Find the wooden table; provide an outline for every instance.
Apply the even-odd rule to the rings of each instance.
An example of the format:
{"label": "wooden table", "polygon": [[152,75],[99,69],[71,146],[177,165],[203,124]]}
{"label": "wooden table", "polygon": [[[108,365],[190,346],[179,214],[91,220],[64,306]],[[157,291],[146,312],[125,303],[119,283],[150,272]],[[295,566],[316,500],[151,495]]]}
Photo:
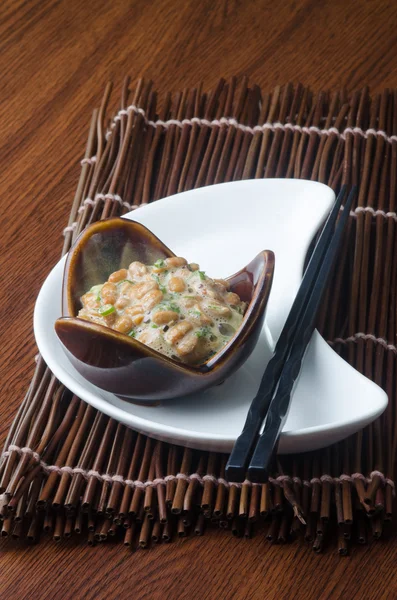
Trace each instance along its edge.
{"label": "wooden table", "polygon": [[[180,89],[202,81],[208,90],[220,76],[244,75],[266,88],[292,80],[308,84],[315,89],[354,89],[367,84],[376,92],[387,86],[397,87],[396,37],[397,3],[374,0],[292,0],[288,2],[256,1],[122,0],[25,0],[3,0],[0,7],[1,149],[2,170],[0,175],[1,229],[1,375],[0,433],[2,441],[29,383],[36,351],[32,331],[32,314],[35,298],[46,274],[59,257],[62,242],[61,231],[67,219],[79,171],[78,159],[82,157],[92,108],[98,105],[106,81],[113,80],[119,93],[123,75],[151,77],[160,91]],[[192,538],[133,554],[122,546],[107,544],[91,549],[75,541],[58,545],[48,540],[33,548],[4,543],[0,545],[0,596],[3,600],[92,598],[205,599],[255,599],[396,598],[395,557],[397,538],[354,549],[350,558],[340,558],[332,549],[319,557],[301,544],[272,547],[259,535],[250,541],[233,539],[229,534],[214,532],[202,538]]]}

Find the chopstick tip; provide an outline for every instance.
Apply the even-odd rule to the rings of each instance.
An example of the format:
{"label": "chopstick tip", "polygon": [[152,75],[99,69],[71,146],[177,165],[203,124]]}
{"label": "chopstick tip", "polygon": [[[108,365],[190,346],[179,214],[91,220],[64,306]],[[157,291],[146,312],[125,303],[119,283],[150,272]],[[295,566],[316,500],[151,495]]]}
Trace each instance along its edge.
{"label": "chopstick tip", "polygon": [[230,482],[241,483],[244,481],[245,477],[245,469],[244,469],[240,466],[227,463],[225,470],[226,479]]}
{"label": "chopstick tip", "polygon": [[263,466],[250,466],[248,469],[248,479],[253,483],[259,483],[263,484],[268,482],[268,475],[269,477],[268,470]]}

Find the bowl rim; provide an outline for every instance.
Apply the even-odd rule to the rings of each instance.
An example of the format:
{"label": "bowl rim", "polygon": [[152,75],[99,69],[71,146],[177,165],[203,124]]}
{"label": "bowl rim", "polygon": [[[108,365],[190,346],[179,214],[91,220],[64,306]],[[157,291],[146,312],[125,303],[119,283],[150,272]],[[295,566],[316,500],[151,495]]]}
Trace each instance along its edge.
{"label": "bowl rim", "polygon": [[217,353],[198,365],[191,365],[177,361],[153,349],[140,341],[106,326],[84,320],[75,315],[74,306],[75,302],[71,291],[71,286],[78,256],[83,250],[90,238],[100,231],[123,227],[127,230],[140,229],[147,238],[155,241],[170,258],[176,256],[150,229],[136,221],[119,217],[115,217],[99,221],[85,228],[75,241],[68,254],[65,263],[62,282],[62,315],[55,323],[55,329],[58,336],[57,328],[63,324],[92,331],[134,349],[147,356],[161,361],[182,372],[202,376],[208,373],[212,373],[222,367],[229,359],[232,354],[248,339],[257,320],[265,313],[271,289],[275,265],[275,256],[272,250],[264,250],[260,252],[246,265],[236,273],[224,279],[231,280],[252,262],[261,257],[263,261],[263,267],[240,326],[233,336]]}

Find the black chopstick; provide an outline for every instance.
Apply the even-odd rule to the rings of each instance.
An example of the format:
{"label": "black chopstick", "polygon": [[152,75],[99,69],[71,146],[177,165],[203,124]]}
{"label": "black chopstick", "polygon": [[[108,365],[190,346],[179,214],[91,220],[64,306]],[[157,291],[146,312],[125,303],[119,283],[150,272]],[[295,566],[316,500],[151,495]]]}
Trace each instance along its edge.
{"label": "black chopstick", "polygon": [[[229,480],[238,482],[244,480],[251,452],[271,402],[286,359],[290,351],[295,335],[296,330],[299,324],[331,239],[333,235],[335,226],[346,191],[346,186],[343,186],[337,198],[321,233],[306,269],[298,292],[276,345],[274,353],[264,373],[257,393],[251,404],[242,432],[236,441],[226,467],[226,475]],[[351,204],[355,192],[353,188],[349,198]]]}
{"label": "black chopstick", "polygon": [[350,211],[355,192],[352,190],[341,215],[320,268],[318,275],[315,281],[301,320],[296,330],[294,342],[281,374],[276,394],[272,400],[267,414],[264,429],[258,440],[248,468],[248,478],[254,482],[265,482],[268,478],[268,467],[278,442],[279,437],[286,420],[290,403],[292,390],[299,374],[304,356],[314,330],[318,312],[327,283],[334,263],[341,244],[343,233]]}

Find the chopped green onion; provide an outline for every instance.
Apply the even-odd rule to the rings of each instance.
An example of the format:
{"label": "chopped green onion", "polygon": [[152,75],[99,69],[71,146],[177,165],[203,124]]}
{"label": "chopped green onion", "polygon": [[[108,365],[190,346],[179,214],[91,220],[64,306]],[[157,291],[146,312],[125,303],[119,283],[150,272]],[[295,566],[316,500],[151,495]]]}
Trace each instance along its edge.
{"label": "chopped green onion", "polygon": [[230,307],[236,311],[241,315],[243,314],[242,308],[240,306],[230,305]]}
{"label": "chopped green onion", "polygon": [[91,287],[90,292],[97,293],[99,293],[103,286],[103,284],[98,284],[100,285],[93,285],[95,286]]}
{"label": "chopped green onion", "polygon": [[157,329],[158,327],[158,325],[154,324],[152,324],[151,327]]}
{"label": "chopped green onion", "polygon": [[163,259],[159,259],[154,263],[154,267],[159,268],[163,268],[165,265],[165,263]]}
{"label": "chopped green onion", "polygon": [[99,302],[101,301],[101,297],[100,293],[103,286],[103,284],[93,286],[90,290],[90,292],[95,293],[96,293],[96,301]]}
{"label": "chopped green onion", "polygon": [[131,330],[128,334],[129,337],[135,338],[136,336],[136,332],[135,330]]}
{"label": "chopped green onion", "polygon": [[200,317],[201,317],[201,312],[197,310],[190,310],[189,313],[190,314]]}
{"label": "chopped green onion", "polygon": [[158,305],[161,310],[169,310],[175,312],[180,313],[180,309],[175,303],[171,302],[162,302]]}
{"label": "chopped green onion", "polygon": [[111,314],[116,310],[114,306],[110,304],[105,304],[107,305],[102,306],[98,311],[100,315],[105,316],[107,316]]}
{"label": "chopped green onion", "polygon": [[167,290],[166,289],[162,284],[161,286],[160,280],[158,275],[154,274],[152,274],[152,279],[153,277],[159,286],[159,288],[162,293],[166,293]]}
{"label": "chopped green onion", "polygon": [[206,337],[211,334],[211,330],[207,327],[202,327],[204,328],[201,328],[195,332],[196,337],[201,338]]}
{"label": "chopped green onion", "polygon": [[198,271],[199,276],[201,280],[205,280],[206,278],[205,272],[203,271]]}

